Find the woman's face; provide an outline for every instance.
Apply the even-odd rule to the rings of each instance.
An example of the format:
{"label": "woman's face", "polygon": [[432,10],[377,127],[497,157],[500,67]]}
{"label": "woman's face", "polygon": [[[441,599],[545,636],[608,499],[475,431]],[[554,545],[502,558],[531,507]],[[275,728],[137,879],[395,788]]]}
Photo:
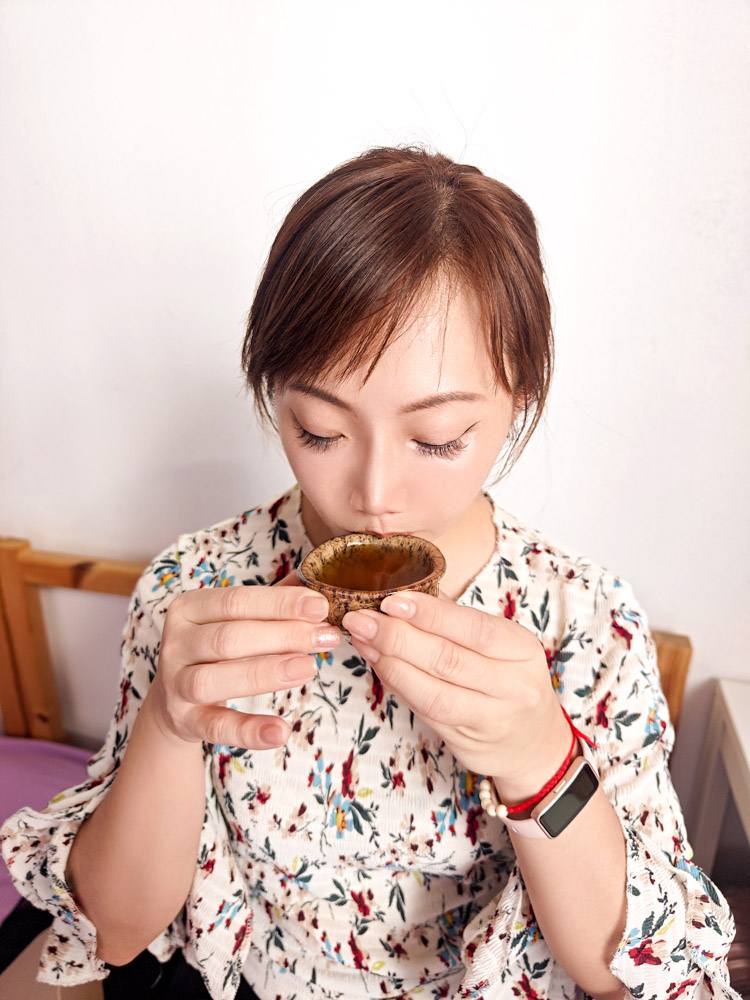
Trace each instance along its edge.
{"label": "woman's face", "polygon": [[315,545],[332,536],[350,532],[413,533],[439,543],[465,526],[504,442],[514,417],[513,400],[497,383],[472,299],[459,292],[452,297],[446,320],[445,303],[439,293],[423,302],[416,314],[385,352],[366,381],[367,364],[342,381],[332,378],[288,385],[276,395],[277,419],[284,450],[305,497],[303,509],[307,530]]}

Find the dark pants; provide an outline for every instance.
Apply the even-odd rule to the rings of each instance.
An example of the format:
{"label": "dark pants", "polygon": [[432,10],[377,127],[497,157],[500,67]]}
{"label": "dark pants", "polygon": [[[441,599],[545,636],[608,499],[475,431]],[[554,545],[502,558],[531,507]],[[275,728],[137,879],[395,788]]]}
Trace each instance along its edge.
{"label": "dark pants", "polygon": [[[176,952],[168,962],[162,965],[148,951],[144,951],[125,966],[109,966],[109,975],[102,983],[105,1000],[210,1000],[210,996],[203,983],[200,973],[187,963],[180,951]],[[23,898],[0,925],[0,974],[28,946],[35,937],[51,924],[52,916],[48,912],[36,909]],[[242,979],[235,1000],[258,1000],[257,995]]]}
{"label": "dark pants", "polygon": [[[145,951],[125,966],[109,966],[109,975],[102,983],[104,1000],[211,1000],[199,972],[187,963],[180,951],[176,952],[167,963],[161,964],[149,952]],[[235,1000],[258,1000],[257,996],[245,981],[241,981]]]}

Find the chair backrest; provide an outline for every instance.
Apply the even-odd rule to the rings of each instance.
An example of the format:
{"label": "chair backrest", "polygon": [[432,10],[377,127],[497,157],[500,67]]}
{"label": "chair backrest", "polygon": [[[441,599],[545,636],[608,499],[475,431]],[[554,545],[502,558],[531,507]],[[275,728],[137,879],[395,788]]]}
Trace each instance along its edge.
{"label": "chair backrest", "polygon": [[669,708],[670,717],[675,728],[677,728],[682,706],[687,676],[693,652],[693,648],[689,636],[652,629],[652,634],[657,650],[657,659],[662,688]]}
{"label": "chair backrest", "polygon": [[[0,706],[6,733],[13,736],[24,736],[65,742],[65,733],[48,645],[38,587],[59,587],[130,596],[146,563],[104,559],[35,550],[27,540],[0,537]],[[673,723],[678,724],[692,648],[688,636],[661,631],[654,631],[661,680]]]}
{"label": "chair backrest", "polygon": [[35,550],[28,541],[0,537],[0,709],[7,735],[39,738],[64,742],[65,735],[38,587],[59,587],[130,596],[146,563],[101,559]]}

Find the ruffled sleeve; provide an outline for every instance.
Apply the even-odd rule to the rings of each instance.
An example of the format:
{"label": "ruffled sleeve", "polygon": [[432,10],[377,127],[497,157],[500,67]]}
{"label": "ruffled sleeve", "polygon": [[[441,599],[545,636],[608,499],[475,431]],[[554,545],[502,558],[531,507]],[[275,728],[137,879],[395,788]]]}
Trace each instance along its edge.
{"label": "ruffled sleeve", "polygon": [[[644,1000],[709,999],[742,1000],[729,984],[726,960],[735,925],[725,900],[707,876],[693,864],[682,815],[667,765],[674,737],[659,679],[654,646],[641,611],[625,583],[606,576],[586,592],[597,594],[597,612],[584,627],[581,607],[563,607],[565,622],[556,634],[575,638],[547,651],[553,682],[564,705],[578,726],[597,742],[596,758],[602,784],[621,821],[627,845],[627,913],[625,929],[610,967],[632,996]],[[554,961],[542,937],[518,865],[512,870],[500,898],[476,916],[465,932],[466,974],[457,996],[475,999],[496,1000],[511,995],[532,998],[579,995],[561,967]],[[541,635],[545,648],[556,645]]]}
{"label": "ruffled sleeve", "polygon": [[[69,852],[80,826],[107,794],[125,752],[133,725],[156,671],[164,618],[170,602],[185,587],[198,586],[190,577],[183,579],[182,546],[161,552],[142,576],[131,600],[123,637],[119,697],[104,746],[88,763],[88,781],[57,796],[40,812],[24,807],[7,820],[0,831],[2,853],[17,889],[35,906],[53,913],[53,922],[42,953],[38,979],[43,982],[67,986],[107,977],[107,966],[96,956],[96,928],[77,906],[65,876]],[[179,916],[148,948],[162,962],[181,947],[190,963],[201,970],[213,1000],[231,1000],[235,995],[250,941],[251,912],[241,877],[236,869],[229,832],[214,792],[210,756],[206,747],[206,807],[194,880],[185,907]]]}

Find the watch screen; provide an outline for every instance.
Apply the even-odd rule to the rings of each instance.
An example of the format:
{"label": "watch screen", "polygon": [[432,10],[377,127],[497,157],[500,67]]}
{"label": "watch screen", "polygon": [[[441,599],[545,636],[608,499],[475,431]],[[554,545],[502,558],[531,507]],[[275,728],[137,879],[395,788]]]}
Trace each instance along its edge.
{"label": "watch screen", "polygon": [[563,792],[560,797],[549,806],[538,818],[539,823],[551,837],[556,837],[572,820],[582,809],[595,792],[598,786],[598,780],[594,771],[586,762]]}

